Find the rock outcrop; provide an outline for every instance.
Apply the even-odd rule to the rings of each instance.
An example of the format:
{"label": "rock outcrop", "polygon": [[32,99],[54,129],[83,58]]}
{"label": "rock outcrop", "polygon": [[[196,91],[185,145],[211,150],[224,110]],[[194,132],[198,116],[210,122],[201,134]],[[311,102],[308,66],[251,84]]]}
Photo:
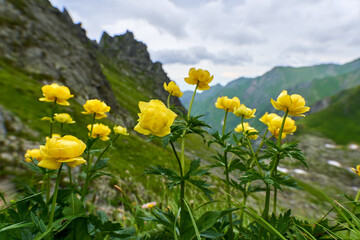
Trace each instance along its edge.
{"label": "rock outcrop", "polygon": [[75,95],[81,104],[90,98],[98,98],[104,100],[111,106],[114,111],[118,111],[119,107],[113,94],[109,83],[103,74],[100,66],[96,59],[95,48],[94,44],[87,38],[85,30],[82,29],[80,24],[74,24],[66,10],[62,12],[55,8],[46,0],[27,0],[25,1],[0,1],[0,26],[0,56],[10,61],[18,67],[23,69],[45,83],[56,81],[68,86]]}
{"label": "rock outcrop", "polygon": [[[99,43],[99,53],[108,60],[115,66],[120,69],[125,62],[128,65],[127,70],[131,69],[130,72],[124,72],[125,75],[130,76],[136,79],[138,86],[138,91],[142,91],[145,89],[151,89],[149,98],[155,98],[160,99],[164,102],[166,102],[168,94],[163,87],[163,82],[169,83],[170,79],[164,71],[160,62],[152,62],[149,54],[147,50],[147,46],[143,43],[136,40],[132,32],[127,31],[125,34],[112,37],[105,32],[103,34]],[[182,105],[177,97],[171,97],[171,104],[174,104],[182,108]]]}

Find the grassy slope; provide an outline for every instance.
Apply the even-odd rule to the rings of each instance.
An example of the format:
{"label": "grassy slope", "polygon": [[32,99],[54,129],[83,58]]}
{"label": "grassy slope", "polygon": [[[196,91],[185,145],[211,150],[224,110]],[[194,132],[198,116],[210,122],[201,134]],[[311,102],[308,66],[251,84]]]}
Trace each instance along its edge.
{"label": "grassy slope", "polygon": [[[50,103],[37,101],[41,94],[41,88],[42,84],[36,79],[23,72],[19,69],[14,68],[11,64],[2,61],[0,64],[0,104],[12,112],[31,128],[39,132],[41,137],[26,136],[26,137],[44,143],[44,136],[48,135],[49,131],[49,123],[41,120],[41,118],[50,114]],[[145,168],[155,163],[168,163],[170,158],[172,158],[172,154],[169,150],[163,151],[161,144],[151,143],[145,143],[145,140],[135,134],[129,136],[123,137],[116,142],[115,148],[107,154],[111,157],[112,172],[121,174],[126,170],[130,170],[135,178],[140,177],[136,181],[144,182],[140,176],[143,174]],[[86,125],[89,124],[90,118],[86,115],[81,114],[82,106],[73,100],[70,100],[71,106],[69,107],[57,106],[57,112],[66,112],[70,113],[76,122],[74,125],[69,125],[65,126],[66,133],[74,135],[81,139],[86,140],[86,136],[87,132]],[[99,142],[96,147],[104,147],[108,143]],[[108,120],[101,121],[113,126]],[[136,106],[135,111],[138,111]],[[55,131],[59,128],[55,128]]]}
{"label": "grassy slope", "polygon": [[[50,115],[51,103],[41,102],[37,99],[41,96],[41,84],[37,77],[32,76],[20,69],[14,68],[11,63],[0,59],[0,104],[20,118],[26,125],[40,133],[40,136],[26,136],[24,137],[40,142],[42,145],[45,141],[45,136],[49,135],[49,122],[39,120],[43,117]],[[169,147],[165,151],[159,141],[145,142],[148,138],[138,134],[130,129],[130,135],[119,139],[111,150],[106,154],[110,159],[111,166],[110,171],[118,177],[123,178],[124,174],[131,177],[135,184],[140,183],[155,192],[163,188],[163,184],[158,183],[159,178],[149,178],[144,176],[144,170],[152,165],[161,164],[178,168],[172,152]],[[137,119],[138,105],[138,100],[148,101],[147,93],[137,91],[135,82],[132,78],[123,75],[110,65],[103,65],[103,71],[108,79],[119,102],[126,107],[134,119]],[[87,137],[87,131],[86,126],[90,120],[90,116],[81,114],[82,106],[72,99],[70,99],[71,107],[57,106],[56,112],[68,112],[77,123],[65,126],[64,131],[86,141]],[[187,146],[192,146],[189,150],[189,156],[194,159],[197,156],[206,156],[210,155],[209,150],[204,146],[199,137],[189,135]],[[100,148],[105,147],[108,143],[99,141],[95,147]],[[99,121],[111,126],[114,124],[105,118]],[[59,126],[55,126],[55,132],[59,130]]]}
{"label": "grassy slope", "polygon": [[302,127],[305,132],[319,132],[325,136],[341,144],[346,144],[352,142],[360,143],[360,130],[359,126],[360,118],[360,110],[359,106],[360,98],[360,86],[349,90],[346,90],[332,97],[331,98],[331,103],[329,107],[323,110],[308,116],[300,122],[300,127]]}

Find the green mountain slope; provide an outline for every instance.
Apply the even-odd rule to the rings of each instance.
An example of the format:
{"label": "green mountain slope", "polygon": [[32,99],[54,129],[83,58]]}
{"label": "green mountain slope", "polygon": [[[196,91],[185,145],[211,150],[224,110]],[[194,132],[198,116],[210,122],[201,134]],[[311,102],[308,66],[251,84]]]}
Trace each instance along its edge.
{"label": "green mountain slope", "polygon": [[305,132],[309,133],[320,132],[324,136],[333,140],[341,144],[347,144],[353,142],[360,143],[360,129],[359,125],[360,119],[360,110],[359,106],[360,100],[360,86],[347,90],[345,90],[333,96],[329,100],[328,107],[318,112],[311,114],[300,121],[300,127]]}
{"label": "green mountain slope", "polygon": [[[275,99],[282,90],[288,90],[289,94],[298,93],[305,97],[308,106],[312,106],[318,101],[335,94],[342,90],[354,87],[360,83],[360,58],[354,61],[343,65],[326,64],[308,67],[295,68],[291,67],[276,67],[262,76],[254,78],[240,78],[231,82],[225,86],[215,85],[213,90],[204,91],[197,97],[193,106],[193,110],[194,114],[205,114],[203,118],[210,123],[214,130],[220,130],[223,117],[223,111],[215,108],[214,104],[219,96],[225,96],[232,97],[236,96],[248,107],[257,109],[256,115],[260,117],[266,112],[276,112],[270,102],[271,98]],[[239,124],[239,119],[230,114],[227,124],[227,132]],[[189,104],[191,93],[185,92],[184,96],[181,100],[185,107]],[[265,127],[259,121],[249,120],[251,124],[260,130]]]}

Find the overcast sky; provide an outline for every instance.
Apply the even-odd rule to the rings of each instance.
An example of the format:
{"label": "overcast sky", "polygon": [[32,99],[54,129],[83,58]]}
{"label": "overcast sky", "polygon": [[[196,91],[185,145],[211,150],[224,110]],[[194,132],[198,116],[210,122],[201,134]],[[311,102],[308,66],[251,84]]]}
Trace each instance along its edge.
{"label": "overcast sky", "polygon": [[188,73],[189,68],[193,67],[206,69],[215,76],[212,84],[220,83],[224,84],[241,76],[252,77],[261,75],[275,66],[304,66],[323,63],[345,63],[360,57],[360,0],[177,0],[50,0],[52,4],[62,10],[65,6],[75,22],[81,22],[86,31],[89,38],[98,40],[104,30],[111,35],[123,34],[128,30],[133,32],[137,40],[145,43],[150,53],[152,60],[161,62],[170,79],[175,80],[183,90],[194,88],[186,84],[183,79]]}

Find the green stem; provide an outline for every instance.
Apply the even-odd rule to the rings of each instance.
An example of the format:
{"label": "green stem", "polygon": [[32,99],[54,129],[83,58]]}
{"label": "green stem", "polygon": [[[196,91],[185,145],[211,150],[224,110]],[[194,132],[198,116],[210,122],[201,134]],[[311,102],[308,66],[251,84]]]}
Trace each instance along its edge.
{"label": "green stem", "polygon": [[253,158],[252,163],[250,165],[251,167],[254,161],[257,164],[260,174],[263,175],[262,169],[258,161],[257,156],[254,152],[252,145],[249,138],[248,137],[246,132],[245,131],[244,124],[243,120],[244,118],[242,115],[241,122],[243,130],[243,133],[246,139],[252,154]]}
{"label": "green stem", "polygon": [[57,199],[58,192],[60,180],[61,178],[62,165],[63,165],[62,163],[58,171],[55,187],[52,201],[50,217],[49,222],[47,229],[51,229],[53,222],[54,215],[55,211],[55,207]]}
{"label": "green stem", "polygon": [[51,179],[50,174],[47,170],[46,177],[46,202],[48,203],[50,199],[50,195]]}
{"label": "green stem", "polygon": [[72,186],[73,185],[72,176],[71,168],[72,167],[68,166],[68,172],[69,182]]}
{"label": "green stem", "polygon": [[[225,164],[226,182],[227,201],[227,207],[230,208],[231,208],[231,201],[230,194],[231,196],[230,189],[230,181],[229,170],[229,166],[227,158],[227,153],[225,150],[224,154]],[[232,213],[231,211],[228,215],[230,226],[229,232],[230,236],[229,240],[230,239],[233,239],[233,224]],[[228,109],[226,109],[224,119],[223,127],[222,131],[222,135],[223,137],[225,133],[226,123],[228,113]]]}
{"label": "green stem", "polygon": [[100,160],[104,154],[109,148],[113,143],[115,143],[117,139],[118,139],[120,135],[118,135],[120,134],[116,135],[113,141],[107,145],[107,146],[102,152],[99,156],[96,162]]}
{"label": "green stem", "polygon": [[227,108],[225,114],[224,118],[224,122],[222,132],[222,137],[225,133],[225,129],[228,112],[228,110]]}
{"label": "green stem", "polygon": [[268,215],[270,203],[270,188],[269,184],[266,184],[266,192],[265,205],[264,209],[263,216],[266,221],[268,220]]}
{"label": "green stem", "polygon": [[258,155],[262,147],[265,143],[266,136],[269,130],[267,128],[264,135],[263,134],[263,139],[258,148],[255,154],[256,154],[256,157],[258,157]]}
{"label": "green stem", "polygon": [[[358,201],[360,197],[360,190],[359,190],[354,201],[355,203],[358,202]],[[352,210],[352,214],[353,212],[355,215],[355,211],[357,207],[358,206],[354,205]]]}
{"label": "green stem", "polygon": [[169,93],[169,95],[167,99],[167,108],[171,109],[170,108],[170,101],[171,93]]}
{"label": "green stem", "polygon": [[278,189],[274,188],[274,192],[273,197],[274,198],[273,203],[273,212],[276,216],[277,201],[277,190]]}
{"label": "green stem", "polygon": [[[82,189],[81,200],[84,201],[85,199],[86,193],[88,186],[90,178],[90,172],[92,163],[92,159],[90,153],[91,146],[89,146],[87,150],[87,163],[86,178],[84,188]],[[92,138],[93,127],[95,120],[96,113],[93,114],[93,115],[90,132],[89,135],[89,139]]]}
{"label": "green stem", "polygon": [[[225,164],[226,182],[227,201],[227,207],[230,208],[231,208],[231,201],[230,194],[231,196],[230,189],[230,185],[229,168],[227,158],[227,152],[224,153]],[[230,226],[229,232],[230,236],[229,239],[233,239],[233,226],[232,213],[231,211],[228,215]]]}
{"label": "green stem", "polygon": [[244,184],[244,189],[243,204],[243,209],[240,216],[241,225],[244,226],[243,219],[244,214],[245,210],[245,208],[247,200],[247,188],[248,188],[247,184]]}
{"label": "green stem", "polygon": [[281,139],[283,131],[283,130],[286,120],[289,110],[286,110],[285,114],[283,118],[282,124],[280,129],[277,143],[277,147],[280,147],[281,145]]}
{"label": "green stem", "polygon": [[195,88],[194,92],[192,96],[191,102],[190,103],[188,112],[187,117],[188,119],[190,116],[190,115],[193,103],[196,93],[199,83],[199,81],[198,81]]}
{"label": "green stem", "polygon": [[185,216],[184,217],[185,211],[185,207],[184,203],[185,199],[185,182],[183,179],[183,171],[180,159],[179,158],[174,145],[172,141],[170,139],[170,143],[175,156],[177,160],[179,166],[179,170],[181,179],[180,190],[180,228],[181,226],[181,229],[184,224],[184,220]]}
{"label": "green stem", "polygon": [[55,110],[57,98],[55,98],[52,108],[51,113],[50,129],[50,136],[48,137],[52,138],[53,128],[53,123]]}
{"label": "green stem", "polygon": [[[186,130],[184,130],[182,135],[181,144],[181,150],[180,159],[182,167],[183,174],[184,174],[185,168],[185,138]],[[196,93],[199,83],[199,81],[196,85],[194,92],[192,96],[192,98],[190,102],[189,108],[187,116],[187,118],[188,120],[190,116],[193,103]]]}
{"label": "green stem", "polygon": [[[283,120],[280,129],[277,142],[277,147],[280,148],[281,144],[281,139],[284,127],[289,110],[287,109],[283,118]],[[279,164],[280,158],[280,154],[277,154],[274,164],[270,172],[270,177],[273,177],[277,172],[277,168]],[[274,196],[273,209],[273,213],[276,214],[277,202],[277,190],[278,189],[274,188]],[[270,187],[271,186],[267,185],[266,198],[270,198]],[[267,212],[269,209],[268,207]]]}

